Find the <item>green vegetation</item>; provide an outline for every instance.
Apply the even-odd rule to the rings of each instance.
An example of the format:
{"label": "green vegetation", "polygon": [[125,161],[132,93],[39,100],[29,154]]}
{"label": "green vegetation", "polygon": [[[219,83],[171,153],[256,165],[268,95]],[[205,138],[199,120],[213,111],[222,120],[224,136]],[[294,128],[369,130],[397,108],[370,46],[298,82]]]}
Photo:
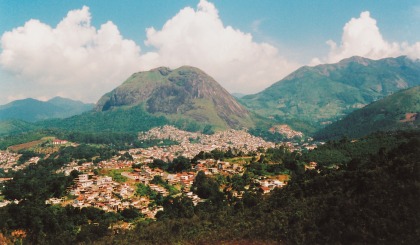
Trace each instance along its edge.
{"label": "green vegetation", "polygon": [[420,130],[416,131],[408,131],[386,132],[378,132],[369,136],[364,137],[357,140],[350,140],[347,138],[343,138],[338,141],[330,141],[326,144],[318,147],[318,148],[303,155],[302,158],[305,162],[312,161],[317,162],[320,167],[330,167],[335,165],[340,166],[344,165],[352,160],[360,160],[381,151],[384,152],[388,149],[396,148],[400,144],[404,144],[413,139],[420,138]]}
{"label": "green vegetation", "polygon": [[201,171],[200,170],[197,174],[193,184],[190,189],[201,198],[205,199],[209,199],[210,202],[215,205],[218,205],[223,202],[224,196],[222,192],[220,192],[219,188],[219,184],[212,178],[208,177]]}
{"label": "green vegetation", "polygon": [[86,132],[124,132],[122,133],[132,132],[147,131],[153,127],[162,126],[170,123],[162,116],[155,116],[145,111],[141,105],[128,108],[115,108],[117,109],[101,112],[87,112],[83,114],[60,120],[57,119],[40,122],[39,125],[44,128],[61,128],[69,131]]}
{"label": "green vegetation", "polygon": [[155,175],[151,182],[150,183],[159,185],[163,187],[168,191],[170,196],[174,195],[180,192],[179,191],[175,186],[171,185],[164,180],[163,180],[161,176]]}
{"label": "green vegetation", "polygon": [[136,195],[148,197],[151,201],[152,202],[148,205],[151,206],[162,205],[163,201],[164,203],[164,198],[161,194],[156,191],[151,189],[149,185],[141,184],[143,183],[140,183],[136,184]]}
{"label": "green vegetation", "polygon": [[[144,110],[156,117],[161,116],[173,124],[182,129],[189,131],[205,131],[210,133],[214,130],[233,128],[251,127],[253,122],[248,111],[241,105],[224,89],[212,78],[197,68],[184,66],[174,70],[166,68],[159,68],[146,72],[142,72],[134,74],[121,85],[112,91],[106,94],[98,101],[96,110],[102,112],[125,108],[126,110],[143,105]],[[153,126],[161,126],[157,124]]]}
{"label": "green vegetation", "polygon": [[351,138],[356,138],[364,136],[377,131],[388,131],[406,129],[414,129],[419,127],[420,123],[420,85],[409,89],[398,92],[383,99],[375,102],[361,109],[355,111],[336,123],[330,125],[316,133],[314,137],[321,140],[330,139],[338,139],[344,136]]}
{"label": "green vegetation", "polygon": [[13,135],[27,132],[33,130],[37,128],[34,124],[19,120],[3,120],[5,121],[0,121],[0,137],[2,136]]}
{"label": "green vegetation", "polygon": [[54,136],[54,137],[72,142],[87,144],[106,145],[115,149],[122,150],[131,147],[147,148],[155,145],[160,146],[168,146],[178,144],[178,142],[170,140],[157,140],[139,141],[136,132],[87,132],[69,131],[65,129],[39,129],[39,130],[7,136],[0,138],[0,149],[4,150],[11,146],[41,139],[48,136]]}
{"label": "green vegetation", "polygon": [[173,161],[168,163],[162,160],[158,159],[154,159],[152,163],[148,165],[152,168],[159,168],[163,170],[167,171],[171,173],[176,173],[186,171],[191,169],[191,162],[188,158],[181,156],[176,157]]}
{"label": "green vegetation", "polygon": [[44,137],[49,135],[48,134],[48,133],[44,131],[38,131],[25,132],[21,132],[17,134],[12,134],[7,136],[1,137],[0,138],[0,149],[3,150],[7,149],[9,146],[16,145],[28,142],[39,140]]}
{"label": "green vegetation", "polygon": [[141,184],[143,183],[140,183],[136,184],[136,194],[139,196],[146,196],[152,198],[150,199],[154,199],[158,194],[157,192],[151,189],[149,185]]}
{"label": "green vegetation", "polygon": [[294,130],[298,130],[307,134],[321,128],[326,124],[337,120],[362,106],[370,103],[402,89],[419,85],[420,65],[419,61],[413,61],[406,57],[390,58],[375,61],[359,57],[355,57],[343,60],[336,64],[329,64],[312,67],[303,67],[258,94],[245,96],[240,99],[244,105],[265,117],[272,117],[280,122],[289,124]]}
{"label": "green vegetation", "polygon": [[126,177],[121,175],[121,173],[126,171],[128,170],[120,169],[118,170],[111,170],[107,171],[107,174],[105,175],[112,177],[113,180],[120,183],[123,183],[127,181],[127,179]]}
{"label": "green vegetation", "polygon": [[24,163],[33,157],[35,157],[39,155],[31,151],[25,150],[21,150],[23,151],[19,151],[19,154],[22,154],[18,161],[17,162],[18,165],[20,165]]}

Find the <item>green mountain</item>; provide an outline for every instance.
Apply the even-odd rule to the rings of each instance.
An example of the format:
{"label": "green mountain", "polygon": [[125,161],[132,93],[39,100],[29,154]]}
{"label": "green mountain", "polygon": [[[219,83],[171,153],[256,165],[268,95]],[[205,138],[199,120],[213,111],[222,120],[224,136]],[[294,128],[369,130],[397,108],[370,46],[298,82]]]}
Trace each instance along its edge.
{"label": "green mountain", "polygon": [[307,132],[313,132],[341,118],[355,110],[402,89],[420,85],[420,60],[413,61],[406,57],[390,58],[378,60],[372,60],[360,57],[352,57],[335,64],[326,64],[313,67],[303,67],[261,92],[256,94],[243,97],[240,101],[249,108],[266,117],[272,117],[279,121],[288,123],[295,129]]}
{"label": "green mountain", "polygon": [[212,78],[197,68],[184,66],[174,70],[162,67],[145,72],[135,73],[130,77],[120,86],[103,96],[98,102],[95,109],[98,112],[111,112],[115,110],[130,110],[130,108],[137,107],[143,108],[145,112],[157,117],[162,116],[172,123],[190,124],[211,125],[213,129],[241,128],[254,126],[250,113],[231,95]]}
{"label": "green mountain", "polygon": [[34,124],[19,120],[15,120],[11,119],[13,120],[8,120],[0,121],[0,136],[6,135],[17,134],[29,131],[37,128],[36,127]]}
{"label": "green mountain", "polygon": [[408,129],[418,129],[420,125],[420,85],[412,88],[401,91],[373,103],[363,108],[353,112],[341,120],[329,125],[315,134],[315,138],[323,140],[326,139],[336,139],[345,136],[353,138],[364,136],[376,131],[388,131]]}
{"label": "green mountain", "polygon": [[45,102],[30,98],[21,100],[17,100],[9,103],[5,105],[0,106],[0,120],[22,120],[28,122],[34,122],[54,118],[64,118],[79,114],[92,109],[94,104],[86,104],[79,101],[76,101],[59,97],[55,97]]}
{"label": "green mountain", "polygon": [[169,122],[164,116],[155,116],[147,112],[140,106],[132,106],[134,107],[120,108],[116,108],[112,110],[101,112],[103,111],[91,111],[65,119],[58,119],[48,120],[37,123],[40,128],[57,128],[69,131],[90,132],[133,132],[146,131],[153,127],[169,124]]}

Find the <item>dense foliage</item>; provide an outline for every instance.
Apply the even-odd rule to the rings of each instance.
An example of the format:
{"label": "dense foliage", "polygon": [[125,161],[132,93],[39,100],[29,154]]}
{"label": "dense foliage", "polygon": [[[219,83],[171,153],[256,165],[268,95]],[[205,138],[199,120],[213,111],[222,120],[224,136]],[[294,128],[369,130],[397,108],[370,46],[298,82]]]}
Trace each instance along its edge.
{"label": "dense foliage", "polygon": [[420,86],[419,86],[397,92],[381,100],[375,102],[361,109],[355,111],[341,120],[334,123],[321,130],[314,135],[314,137],[321,140],[330,139],[338,139],[344,136],[351,138],[356,138],[364,136],[380,130],[381,131],[404,130],[420,128]]}
{"label": "dense foliage", "polygon": [[191,160],[183,156],[179,156],[176,158],[172,160],[174,161],[166,162],[165,161],[158,159],[154,159],[152,163],[148,165],[152,168],[159,168],[166,171],[170,173],[176,173],[191,170]]}
{"label": "dense foliage", "polygon": [[136,106],[128,108],[122,108],[101,112],[89,112],[61,120],[50,120],[41,122],[38,124],[44,128],[60,128],[68,130],[87,132],[132,132],[147,131],[153,127],[162,126],[168,124],[168,120],[161,116],[154,116],[144,110],[142,106]]}

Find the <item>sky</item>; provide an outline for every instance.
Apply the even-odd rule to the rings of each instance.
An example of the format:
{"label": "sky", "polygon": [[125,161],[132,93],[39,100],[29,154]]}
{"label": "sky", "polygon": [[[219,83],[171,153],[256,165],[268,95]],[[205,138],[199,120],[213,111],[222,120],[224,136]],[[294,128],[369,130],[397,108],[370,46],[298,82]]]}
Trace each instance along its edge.
{"label": "sky", "polygon": [[283,78],[301,66],[333,63],[355,55],[376,59],[406,55],[413,59],[420,59],[420,0],[405,1],[393,0],[371,1],[361,0],[347,1],[325,0],[320,1],[304,0],[285,1],[259,0],[194,0],[146,0],[22,0],[18,1],[0,0],[0,104],[29,97],[44,100],[57,96],[95,103],[102,95],[118,86],[133,73],[163,66],[173,69],[186,65],[198,67],[211,76],[230,92],[249,94],[258,92]]}

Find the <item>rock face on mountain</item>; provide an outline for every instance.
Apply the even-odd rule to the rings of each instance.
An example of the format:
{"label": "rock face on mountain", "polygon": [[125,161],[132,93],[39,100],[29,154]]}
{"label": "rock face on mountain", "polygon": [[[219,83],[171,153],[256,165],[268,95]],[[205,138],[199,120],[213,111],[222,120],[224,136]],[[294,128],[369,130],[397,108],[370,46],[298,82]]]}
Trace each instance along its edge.
{"label": "rock face on mountain", "polygon": [[308,123],[316,128],[321,128],[341,118],[355,110],[402,89],[420,85],[420,60],[414,61],[406,57],[390,58],[378,60],[372,60],[360,57],[352,57],[335,64],[326,64],[313,67],[303,67],[259,93],[241,98],[242,103],[252,110],[266,117],[274,117],[281,121],[290,121],[297,120]]}
{"label": "rock face on mountain", "polygon": [[186,119],[195,121],[200,123],[212,125],[216,129],[251,127],[253,124],[250,114],[242,105],[212,78],[199,69],[192,67],[185,66],[174,70],[163,67],[144,72],[135,73],[121,85],[112,91],[104,95],[98,102],[96,106],[96,111],[107,111],[119,108],[138,106],[143,106],[147,112],[157,115],[162,115],[173,120]]}
{"label": "rock face on mountain", "polygon": [[341,120],[334,123],[321,130],[315,134],[316,138],[321,140],[338,139],[344,136],[355,138],[367,135],[377,131],[389,131],[407,129],[420,129],[420,85],[412,88],[400,91],[375,102],[363,108],[353,112]]}

